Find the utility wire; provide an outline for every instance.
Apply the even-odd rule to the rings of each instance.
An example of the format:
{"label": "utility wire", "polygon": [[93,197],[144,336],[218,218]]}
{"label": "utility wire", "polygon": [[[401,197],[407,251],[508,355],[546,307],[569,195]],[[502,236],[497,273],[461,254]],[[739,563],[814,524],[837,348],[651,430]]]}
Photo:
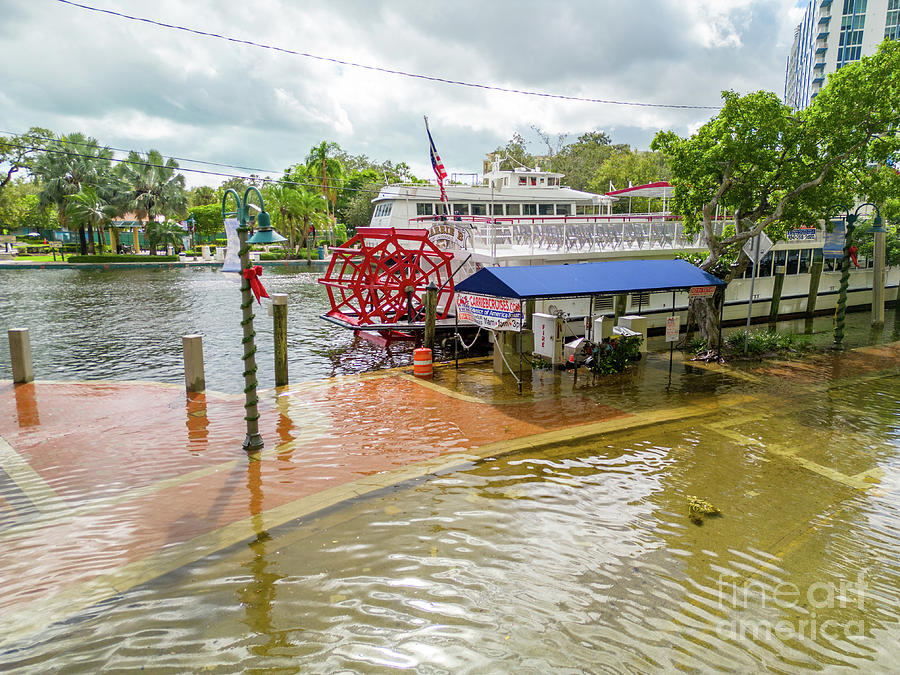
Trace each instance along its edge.
{"label": "utility wire", "polygon": [[573,96],[489,85],[445,78],[352,62],[260,43],[249,40],[162,22],[147,18],[135,16],[112,10],[99,8],[67,0],[57,0],[57,2],[86,10],[110,15],[133,21],[141,22],[165,28],[249,46],[326,62],[399,76],[446,84],[485,90],[562,100],[612,105],[674,109],[697,109],[720,110],[722,106],[698,105],[686,105],[623,101]]}

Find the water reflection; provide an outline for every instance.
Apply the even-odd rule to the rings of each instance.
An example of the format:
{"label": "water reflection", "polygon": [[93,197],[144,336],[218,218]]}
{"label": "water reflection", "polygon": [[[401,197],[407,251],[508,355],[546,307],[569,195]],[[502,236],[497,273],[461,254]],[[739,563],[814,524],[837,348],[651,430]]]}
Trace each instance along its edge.
{"label": "water reflection", "polygon": [[[482,461],[461,470],[393,490],[267,532],[264,527],[266,460],[240,463],[229,476],[220,498],[230,502],[239,486],[255,531],[250,541],[125,594],[92,616],[62,626],[52,643],[31,646],[14,658],[39,658],[47,670],[74,661],[91,670],[129,668],[153,655],[173,670],[278,668],[360,672],[400,667],[432,672],[505,671],[540,673],[562,671],[772,671],[823,670],[844,666],[891,671],[900,658],[900,390],[896,364],[874,372],[860,367],[877,356],[844,353],[779,367],[775,375],[764,375],[765,364],[747,365],[748,379],[726,377],[679,364],[679,377],[696,383],[665,392],[669,364],[661,359],[641,365],[642,387],[623,374],[607,387],[573,392],[570,379],[560,408],[583,408],[593,395],[609,406],[689,406],[735,390],[756,397],[737,412],[679,418],[593,439]],[[720,508],[723,515],[697,526],[689,518],[687,495],[697,495]],[[532,417],[549,414],[539,401],[530,407]]]}
{"label": "water reflection", "polygon": [[35,388],[32,383],[14,385],[14,392],[16,407],[17,422],[20,428],[29,427],[35,427],[40,425],[40,417]]}
{"label": "water reflection", "polygon": [[188,441],[188,447],[191,451],[198,452],[205,450],[208,444],[209,428],[210,423],[207,414],[207,408],[206,393],[186,393],[186,422]]}

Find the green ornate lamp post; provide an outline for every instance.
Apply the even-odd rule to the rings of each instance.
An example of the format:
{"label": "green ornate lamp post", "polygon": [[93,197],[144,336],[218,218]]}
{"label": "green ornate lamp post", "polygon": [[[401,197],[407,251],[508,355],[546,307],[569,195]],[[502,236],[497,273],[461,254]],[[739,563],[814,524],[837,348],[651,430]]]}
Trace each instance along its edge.
{"label": "green ornate lamp post", "polygon": [[[245,191],[243,203],[235,190],[229,188],[223,196],[222,207],[223,219],[233,216],[237,217],[239,225],[237,229],[239,241],[239,251],[241,274],[241,300],[243,336],[242,340],[244,368],[243,373],[245,384],[245,403],[247,432],[243,445],[244,450],[250,452],[259,450],[265,445],[258,429],[258,398],[256,394],[257,384],[257,367],[255,358],[256,348],[254,343],[255,333],[253,326],[254,315],[252,309],[253,295],[251,291],[250,277],[255,275],[249,257],[250,247],[247,240],[249,225],[255,219],[250,214],[249,198],[252,192],[257,195],[261,209],[258,217],[261,225],[264,223],[270,227],[270,216],[265,210],[262,195],[256,187],[251,186]],[[229,194],[233,196],[236,203],[236,211],[226,212],[226,204]]]}
{"label": "green ornate lamp post", "polygon": [[876,215],[872,232],[885,232],[881,224],[881,216],[877,206],[870,203],[862,203],[851,214],[848,208],[840,205],[834,208],[844,212],[844,219],[846,223],[845,237],[841,267],[841,276],[837,306],[833,348],[838,350],[843,349],[843,344],[847,298],[850,272],[850,251],[852,244],[852,236],[859,218],[860,211],[868,205],[875,209]]}
{"label": "green ornate lamp post", "polygon": [[193,215],[194,214],[190,214],[186,222],[190,234],[191,248],[192,252],[196,246],[195,241],[195,237],[196,221]]}

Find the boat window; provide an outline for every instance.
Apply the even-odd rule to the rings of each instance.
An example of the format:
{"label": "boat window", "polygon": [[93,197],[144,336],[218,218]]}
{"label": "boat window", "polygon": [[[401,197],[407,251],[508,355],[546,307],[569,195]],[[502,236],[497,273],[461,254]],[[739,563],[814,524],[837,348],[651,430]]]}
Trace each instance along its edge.
{"label": "boat window", "polygon": [[508,186],[509,184],[509,179],[508,177],[504,177],[503,182],[504,186]]}
{"label": "boat window", "polygon": [[471,215],[476,216],[482,216],[487,215],[487,204],[472,203],[471,206]]}
{"label": "boat window", "polygon": [[537,184],[537,179],[536,177],[532,177],[531,180],[531,184],[532,186],[536,186]]}
{"label": "boat window", "polygon": [[506,204],[506,211],[507,215],[514,216],[519,216],[521,213],[520,204]]}
{"label": "boat window", "polygon": [[537,215],[537,204],[522,204],[523,215]]}
{"label": "boat window", "polygon": [[543,178],[540,178],[540,183],[543,185],[545,182],[545,178],[541,177]]}
{"label": "boat window", "polygon": [[758,277],[763,277],[772,276],[773,251],[769,251],[762,259],[757,274]]}
{"label": "boat window", "polygon": [[556,215],[571,215],[571,209],[569,204],[556,204]]}
{"label": "boat window", "polygon": [[430,203],[417,203],[417,216],[429,216],[433,214],[433,205]]}
{"label": "boat window", "polygon": [[809,272],[809,267],[811,259],[812,249],[804,249],[800,251],[799,267],[798,272],[800,274],[804,274]]}
{"label": "boat window", "polygon": [[554,215],[554,204],[539,204],[538,209],[539,215]]}
{"label": "boat window", "polygon": [[461,215],[469,215],[469,205],[464,203],[454,203],[453,206],[453,213]]}
{"label": "boat window", "polygon": [[500,216],[504,215],[503,204],[493,204],[491,211],[494,216]]}
{"label": "boat window", "polygon": [[434,205],[434,213],[437,215],[447,215],[448,213],[447,208],[449,205],[442,202]]}
{"label": "boat window", "polygon": [[792,250],[788,252],[787,265],[786,274],[797,274],[798,272],[799,250]]}
{"label": "boat window", "polygon": [[779,266],[786,266],[787,252],[786,250],[778,250],[774,252],[774,263],[773,268],[777,268]]}
{"label": "boat window", "polygon": [[527,185],[527,177],[521,176],[520,178],[519,176],[518,183],[520,185]]}

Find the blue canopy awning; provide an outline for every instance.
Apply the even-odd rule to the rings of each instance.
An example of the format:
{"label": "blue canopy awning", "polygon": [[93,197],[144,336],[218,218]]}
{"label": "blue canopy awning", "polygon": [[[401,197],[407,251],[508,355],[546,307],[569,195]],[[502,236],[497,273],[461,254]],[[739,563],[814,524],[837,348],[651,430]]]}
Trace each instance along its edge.
{"label": "blue canopy awning", "polygon": [[526,298],[570,297],[679,290],[702,286],[725,286],[725,282],[684,260],[619,260],[575,264],[484,268],[454,286],[457,292],[497,297]]}

